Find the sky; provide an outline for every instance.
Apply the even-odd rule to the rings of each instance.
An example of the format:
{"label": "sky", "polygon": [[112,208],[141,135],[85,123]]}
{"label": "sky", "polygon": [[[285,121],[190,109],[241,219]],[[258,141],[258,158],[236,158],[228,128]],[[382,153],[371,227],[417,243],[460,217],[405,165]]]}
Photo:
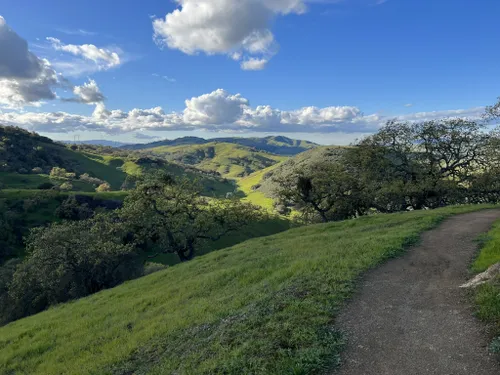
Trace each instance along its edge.
{"label": "sky", "polygon": [[219,137],[224,136],[262,136],[277,134],[328,144],[346,144],[375,131],[391,118],[403,121],[421,121],[446,117],[480,118],[486,105],[492,105],[500,94],[499,1],[489,0],[214,0],[69,1],[65,0],[17,1],[0,0],[0,124],[20,126],[58,140],[70,140],[77,136],[82,140],[99,139],[138,143],[183,136]]}

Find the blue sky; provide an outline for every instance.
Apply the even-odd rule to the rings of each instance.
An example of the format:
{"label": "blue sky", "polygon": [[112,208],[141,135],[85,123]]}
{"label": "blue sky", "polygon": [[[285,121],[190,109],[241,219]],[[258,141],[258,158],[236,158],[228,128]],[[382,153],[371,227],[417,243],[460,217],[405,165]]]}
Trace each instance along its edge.
{"label": "blue sky", "polygon": [[[47,59],[59,82],[46,84],[54,94],[13,100],[20,81],[28,85],[26,75],[1,75],[3,64],[14,64],[0,59],[0,82],[1,122],[33,129],[56,139],[70,139],[77,133],[83,139],[102,138],[127,141],[144,141],[150,137],[170,138],[186,135],[208,136],[281,134],[328,143],[347,143],[374,130],[389,118],[400,117],[403,121],[458,115],[478,117],[482,106],[492,104],[500,93],[500,76],[498,72],[500,30],[498,26],[500,2],[489,0],[438,1],[434,0],[313,0],[242,0],[239,9],[234,0],[150,0],[117,2],[88,0],[83,2],[49,1],[3,2],[0,11],[6,27],[28,43],[29,52],[39,59]],[[0,43],[0,54],[15,45]],[[102,60],[92,53],[99,50],[105,54]],[[84,44],[95,48],[82,51]]]}

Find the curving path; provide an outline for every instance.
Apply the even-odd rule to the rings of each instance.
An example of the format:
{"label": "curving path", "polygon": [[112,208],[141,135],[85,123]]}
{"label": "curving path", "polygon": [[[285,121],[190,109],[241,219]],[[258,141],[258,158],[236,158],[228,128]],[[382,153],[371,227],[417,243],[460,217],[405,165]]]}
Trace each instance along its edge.
{"label": "curving path", "polygon": [[487,352],[488,336],[484,326],[474,318],[471,304],[466,291],[458,288],[468,278],[468,268],[477,249],[476,238],[482,233],[487,232],[494,221],[500,217],[500,210],[490,210],[456,216],[447,220],[437,228],[423,234],[421,243],[402,257],[391,261],[371,272],[363,279],[358,293],[337,320],[337,324],[346,332],[349,342],[342,358],[342,367],[335,373],[342,375],[496,375],[500,375],[500,361]]}

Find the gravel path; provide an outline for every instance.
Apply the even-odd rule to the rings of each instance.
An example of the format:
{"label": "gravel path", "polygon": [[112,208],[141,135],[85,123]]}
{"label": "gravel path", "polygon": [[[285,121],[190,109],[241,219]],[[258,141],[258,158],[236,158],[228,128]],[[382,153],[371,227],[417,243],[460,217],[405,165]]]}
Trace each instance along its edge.
{"label": "gravel path", "polygon": [[349,342],[342,359],[342,367],[335,373],[342,375],[420,375],[424,374],[447,375],[500,375],[500,366],[497,357],[487,354],[488,336],[484,326],[474,318],[472,307],[465,291],[458,288],[468,278],[468,269],[477,249],[476,238],[482,233],[487,232],[494,221],[500,217],[500,210],[489,210],[452,217],[435,229],[424,234],[421,243],[402,257],[391,261],[369,273],[362,281],[360,290],[337,320],[337,324],[346,332]]}

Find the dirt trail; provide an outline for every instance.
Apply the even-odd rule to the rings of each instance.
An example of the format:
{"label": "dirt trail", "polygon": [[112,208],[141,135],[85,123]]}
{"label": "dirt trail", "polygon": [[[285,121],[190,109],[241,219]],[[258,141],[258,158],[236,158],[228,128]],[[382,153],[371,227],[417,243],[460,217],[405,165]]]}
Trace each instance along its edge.
{"label": "dirt trail", "polygon": [[447,375],[500,375],[500,366],[497,357],[487,354],[488,337],[483,325],[474,318],[472,307],[465,291],[458,288],[467,278],[469,266],[477,248],[476,237],[488,231],[494,220],[500,218],[500,210],[490,210],[452,217],[435,229],[424,234],[421,243],[401,258],[393,260],[371,272],[363,279],[360,290],[337,320],[337,324],[346,332],[349,342],[342,359],[342,367],[334,374],[347,375],[420,375],[424,374]]}

